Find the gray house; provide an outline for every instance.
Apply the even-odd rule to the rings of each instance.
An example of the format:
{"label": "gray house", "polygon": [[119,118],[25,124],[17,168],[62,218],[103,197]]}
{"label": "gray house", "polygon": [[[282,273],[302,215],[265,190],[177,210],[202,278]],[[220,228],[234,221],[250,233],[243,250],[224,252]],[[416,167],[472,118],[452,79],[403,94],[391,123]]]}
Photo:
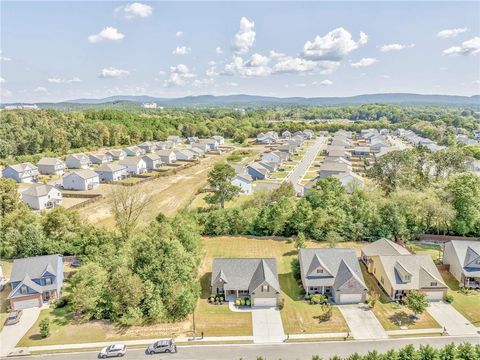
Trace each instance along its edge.
{"label": "gray house", "polygon": [[131,146],[123,149],[127,156],[131,156],[136,157],[141,156],[145,154],[145,150],[142,149],[137,146]]}
{"label": "gray house", "polygon": [[103,164],[111,162],[113,159],[113,157],[109,154],[104,154],[98,153],[100,154],[91,154],[90,153],[89,158],[92,164]]}
{"label": "gray house", "polygon": [[143,143],[138,145],[139,148],[143,149],[146,153],[150,153],[154,152],[157,148],[155,143],[151,141],[147,141]]}
{"label": "gray house", "polygon": [[177,160],[176,157],[175,152],[171,150],[160,150],[156,152],[158,153],[157,154],[160,158],[162,163],[169,164],[173,163]]}
{"label": "gray house", "polygon": [[37,164],[39,173],[41,174],[52,175],[62,175],[64,174],[66,165],[65,162],[57,158],[45,157],[44,156]]}
{"label": "gray house", "polygon": [[84,169],[69,173],[63,179],[63,188],[70,190],[78,190],[82,191],[91,190],[98,188],[99,184],[99,178],[98,174],[94,171],[90,169]]}
{"label": "gray house", "polygon": [[476,288],[480,288],[480,241],[476,240],[453,240],[446,243],[444,247],[443,263],[449,265],[449,272],[458,280],[460,284],[466,287]]}
{"label": "gray house", "polygon": [[141,158],[145,161],[147,170],[152,170],[160,168],[160,167],[162,163],[161,157],[157,154],[155,153],[152,153],[145,155]]}
{"label": "gray house", "polygon": [[26,163],[17,164],[13,165],[9,165],[4,168],[2,172],[3,177],[13,179],[20,183],[29,183],[36,182],[39,174],[38,169],[36,166],[30,163],[26,162]]}
{"label": "gray house", "polygon": [[66,159],[66,166],[71,169],[88,169],[91,162],[88,156],[82,153],[77,153],[79,154],[75,154],[69,155]]}
{"label": "gray house", "polygon": [[224,295],[226,299],[234,301],[237,297],[250,297],[252,306],[257,307],[273,307],[277,305],[280,294],[280,288],[276,266],[276,261],[272,258],[213,258],[211,283],[212,293]]}
{"label": "gray house", "polygon": [[96,169],[95,170],[99,177],[99,181],[104,181],[115,182],[124,179],[128,176],[127,167],[123,165],[115,164],[103,164]]}
{"label": "gray house", "polygon": [[333,301],[338,304],[355,303],[360,303],[365,301],[368,289],[365,284],[361,270],[354,249],[310,249],[302,248],[299,252],[299,256],[302,284],[307,294],[325,294]]}
{"label": "gray house", "polygon": [[113,160],[122,160],[128,155],[122,150],[111,150],[106,153],[106,154],[112,157]]}

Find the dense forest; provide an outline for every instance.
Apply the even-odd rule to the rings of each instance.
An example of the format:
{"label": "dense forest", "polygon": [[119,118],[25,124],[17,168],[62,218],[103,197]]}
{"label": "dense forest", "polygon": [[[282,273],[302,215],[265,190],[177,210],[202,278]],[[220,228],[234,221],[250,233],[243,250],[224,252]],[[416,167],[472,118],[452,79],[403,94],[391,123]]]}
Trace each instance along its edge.
{"label": "dense forest", "polygon": [[[189,109],[135,110],[130,111],[105,109],[89,110],[82,112],[63,112],[55,110],[28,111],[24,110],[4,111],[0,113],[0,158],[5,163],[16,161],[34,161],[43,155],[53,155],[60,156],[75,151],[92,150],[97,148],[133,144],[148,140],[163,140],[169,135],[196,136],[206,137],[218,134],[231,138],[240,143],[262,131],[275,130],[297,130],[305,128],[334,131],[341,129],[358,130],[371,127],[394,129],[401,127],[411,129],[442,144],[455,145],[455,128],[463,128],[469,133],[475,129],[480,129],[480,115],[471,110],[442,107],[404,107],[393,105],[372,105],[274,108],[252,109],[245,112],[227,108],[203,109]],[[347,119],[355,122],[336,121],[330,122],[321,122],[326,119]]]}

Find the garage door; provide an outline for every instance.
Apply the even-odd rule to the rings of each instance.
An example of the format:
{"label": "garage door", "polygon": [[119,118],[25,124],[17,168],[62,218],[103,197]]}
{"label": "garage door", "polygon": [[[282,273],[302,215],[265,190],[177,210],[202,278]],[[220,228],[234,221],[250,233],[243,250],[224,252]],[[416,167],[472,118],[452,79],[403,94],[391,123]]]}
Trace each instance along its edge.
{"label": "garage door", "polygon": [[268,307],[277,306],[277,299],[275,298],[254,298],[253,302],[253,306],[260,307],[265,306],[263,307]]}
{"label": "garage door", "polygon": [[343,304],[348,304],[361,303],[362,301],[362,294],[340,294],[340,303]]}
{"label": "garage door", "polygon": [[15,301],[13,304],[13,310],[21,310],[34,307],[39,307],[39,300],[37,297],[36,299],[22,300]]}
{"label": "garage door", "polygon": [[442,291],[439,291],[435,292],[426,292],[427,297],[429,301],[439,301],[443,300],[443,293]]}

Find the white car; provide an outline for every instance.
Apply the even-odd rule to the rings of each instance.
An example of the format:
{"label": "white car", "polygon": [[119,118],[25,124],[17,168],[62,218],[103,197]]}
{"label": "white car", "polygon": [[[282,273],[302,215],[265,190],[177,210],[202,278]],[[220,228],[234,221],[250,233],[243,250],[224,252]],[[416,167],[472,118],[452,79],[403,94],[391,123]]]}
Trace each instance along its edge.
{"label": "white car", "polygon": [[99,354],[98,356],[103,359],[113,357],[122,357],[126,354],[127,348],[127,346],[123,344],[113,344],[102,349]]}

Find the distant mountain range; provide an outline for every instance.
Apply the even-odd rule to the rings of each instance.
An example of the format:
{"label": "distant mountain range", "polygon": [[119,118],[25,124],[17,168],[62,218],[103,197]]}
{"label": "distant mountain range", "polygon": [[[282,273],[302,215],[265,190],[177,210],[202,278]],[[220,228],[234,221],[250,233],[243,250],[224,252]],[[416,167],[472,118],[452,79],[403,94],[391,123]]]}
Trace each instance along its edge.
{"label": "distant mountain range", "polygon": [[[149,96],[136,96],[122,95],[114,96],[98,99],[77,99],[54,103],[38,103],[38,107],[47,108],[49,107],[58,108],[80,105],[103,105],[119,103],[130,103],[139,105],[143,103],[155,103],[159,106],[170,107],[204,107],[227,106],[267,106],[300,105],[306,106],[325,105],[370,104],[375,103],[388,104],[421,105],[435,104],[440,105],[475,105],[480,106],[480,95],[469,96],[437,95],[428,95],[408,93],[380,93],[378,94],[367,94],[348,97],[314,97],[310,98],[302,97],[289,97],[283,98],[240,94],[238,95],[216,96],[210,95],[190,96],[178,98],[161,98]],[[15,104],[3,104],[6,105],[17,105]]]}

